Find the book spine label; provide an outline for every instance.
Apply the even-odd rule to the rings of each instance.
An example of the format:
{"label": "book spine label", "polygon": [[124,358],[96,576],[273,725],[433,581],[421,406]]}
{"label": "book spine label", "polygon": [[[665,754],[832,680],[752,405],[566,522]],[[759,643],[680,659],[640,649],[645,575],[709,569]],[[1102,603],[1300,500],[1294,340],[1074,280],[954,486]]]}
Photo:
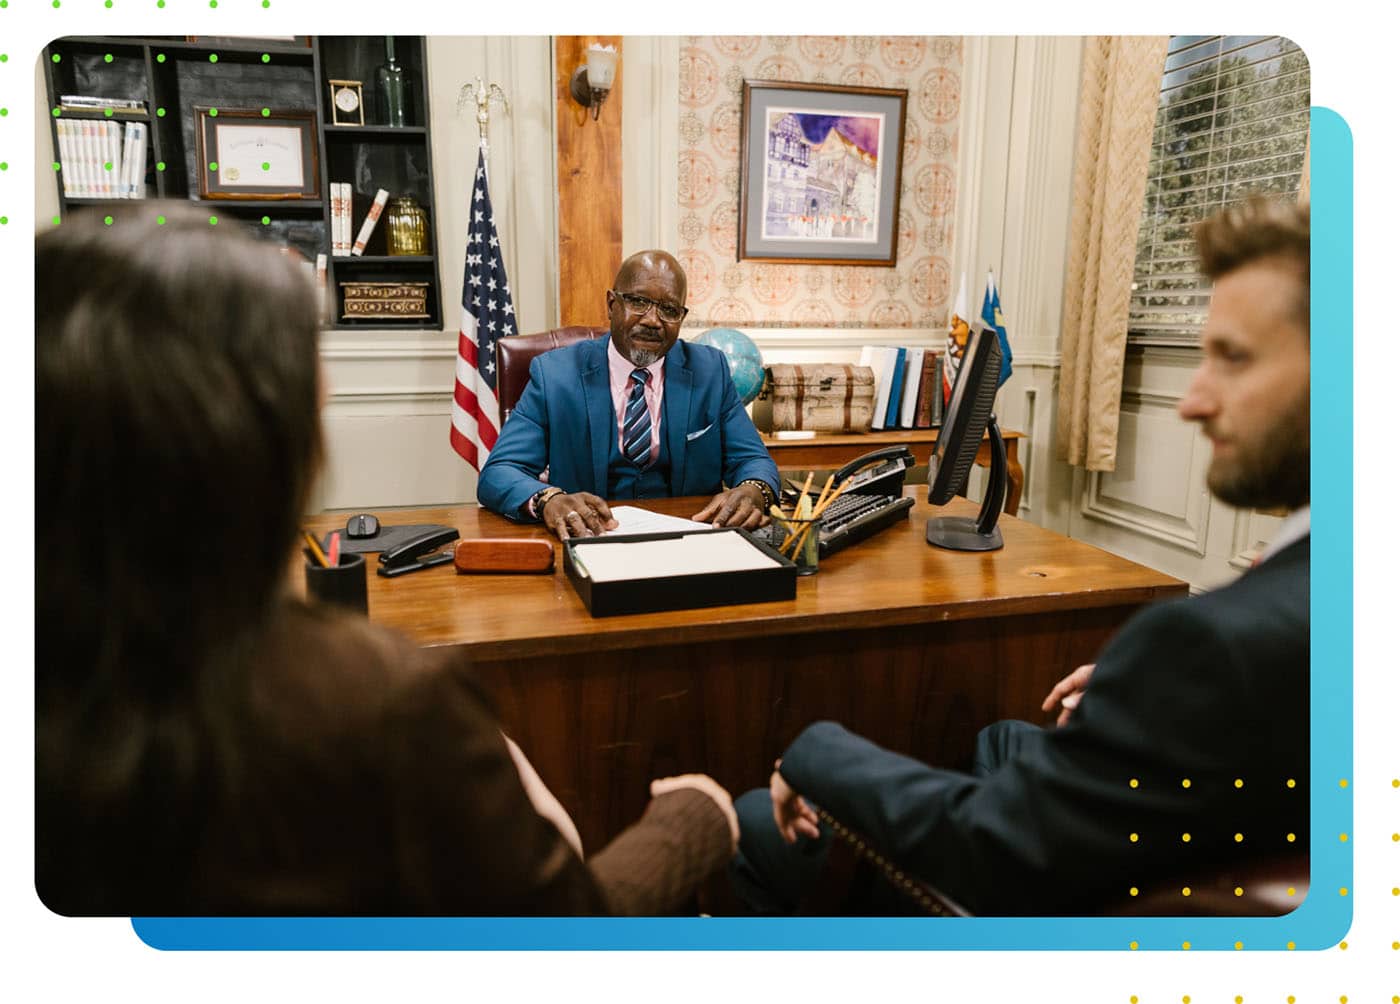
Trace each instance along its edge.
{"label": "book spine label", "polygon": [[356,239],[351,254],[357,256],[362,255],[368,241],[374,230],[381,213],[387,201],[388,195],[387,190],[381,188],[377,192],[374,200],[367,213]]}
{"label": "book spine label", "polygon": [[345,191],[347,184],[335,182],[331,184],[332,196],[332,255],[337,256],[344,256],[349,252],[345,237]]}

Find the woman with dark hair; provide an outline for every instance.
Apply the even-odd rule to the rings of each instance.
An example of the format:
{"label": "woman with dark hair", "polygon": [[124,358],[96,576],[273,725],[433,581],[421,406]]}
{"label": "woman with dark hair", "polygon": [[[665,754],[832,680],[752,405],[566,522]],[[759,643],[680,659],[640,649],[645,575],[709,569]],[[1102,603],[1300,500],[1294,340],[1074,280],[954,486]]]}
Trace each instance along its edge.
{"label": "woman with dark hair", "polygon": [[703,775],[657,781],[644,817],[587,862],[537,809],[539,781],[505,740],[462,656],[426,649],[362,619],[301,603],[287,594],[287,571],[320,455],[316,296],[303,274],[263,242],[176,205],[151,204],[140,220],[78,215],[36,241],[37,595],[36,654],[36,888],[51,910],[80,915],[288,914],[497,914],[658,913],[674,908],[731,855],[738,830],[727,793]]}

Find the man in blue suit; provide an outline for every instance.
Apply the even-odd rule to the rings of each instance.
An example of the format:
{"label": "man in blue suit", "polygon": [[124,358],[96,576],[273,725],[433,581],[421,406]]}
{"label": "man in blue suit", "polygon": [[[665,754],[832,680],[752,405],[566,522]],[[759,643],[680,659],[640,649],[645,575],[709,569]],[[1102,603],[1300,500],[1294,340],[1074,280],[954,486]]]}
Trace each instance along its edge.
{"label": "man in blue suit", "polygon": [[[1305,854],[1309,846],[1310,538],[1310,227],[1308,207],[1256,200],[1206,220],[1197,231],[1202,273],[1214,281],[1199,367],[1178,407],[1182,418],[1199,423],[1212,448],[1207,485],[1220,500],[1241,508],[1283,508],[1290,512],[1253,568],[1230,585],[1198,596],[1151,606],[1126,623],[1092,664],[1069,674],[1047,696],[1042,710],[1060,712],[1057,724],[1047,729],[1023,722],[994,722],[979,735],[973,772],[940,769],[884,749],[830,721],[812,724],[787,747],[764,789],[736,799],[742,838],[731,872],[739,895],[759,913],[798,909],[822,872],[833,819],[875,848],[890,867],[931,885],[975,914],[1090,914],[1172,877],[1187,895],[1242,859]],[[915,909],[914,902],[883,882],[851,908],[881,913]]]}
{"label": "man in blue suit", "polygon": [[691,517],[700,522],[753,529],[763,525],[776,498],[778,471],[737,395],[725,356],[716,349],[679,340],[680,325],[685,316],[686,278],[678,262],[665,251],[642,251],[624,261],[607,296],[611,337],[582,342],[537,356],[530,365],[530,380],[480,472],[477,497],[482,505],[513,520],[541,520],[560,538],[595,535],[618,526],[604,499],[633,499],[714,494],[709,503]]}

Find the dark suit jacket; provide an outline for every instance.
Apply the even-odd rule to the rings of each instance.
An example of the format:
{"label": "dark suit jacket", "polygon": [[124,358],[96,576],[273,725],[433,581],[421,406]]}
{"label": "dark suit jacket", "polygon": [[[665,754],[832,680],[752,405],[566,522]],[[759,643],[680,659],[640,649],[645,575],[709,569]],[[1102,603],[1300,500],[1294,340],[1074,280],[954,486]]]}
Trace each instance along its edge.
{"label": "dark suit jacket", "polygon": [[[608,335],[544,353],[531,361],[529,382],[479,474],[478,499],[487,508],[513,519],[521,519],[520,507],[543,486],[537,475],[548,468],[549,483],[570,492],[586,491],[606,498],[610,443],[617,439],[617,421],[611,394],[607,353]],[[751,477],[764,480],[777,491],[778,471],[737,395],[725,356],[716,349],[678,339],[665,358],[661,430],[669,450],[671,466],[669,487],[671,496],[712,495]]]}
{"label": "dark suit jacket", "polygon": [[643,818],[585,864],[531,804],[490,710],[463,657],[446,649],[424,649],[363,619],[290,603],[254,643],[205,675],[209,683],[187,707],[101,708],[102,724],[55,744],[41,708],[36,825],[36,889],[51,910],[76,915],[390,915],[658,913],[673,909],[731,854],[728,825],[717,805],[698,791],[674,792],[653,800]]}
{"label": "dark suit jacket", "polygon": [[1268,855],[1305,850],[1308,844],[1309,690],[1309,540],[1306,536],[1226,587],[1200,596],[1152,606],[1135,616],[1103,650],[1082,701],[1067,724],[1032,735],[1026,748],[986,778],[937,769],[878,747],[828,721],[807,728],[784,754],[780,771],[793,788],[866,836],[898,863],[978,914],[1089,913],[1106,901],[1126,899],[1129,888],[1211,867],[1234,855]]}

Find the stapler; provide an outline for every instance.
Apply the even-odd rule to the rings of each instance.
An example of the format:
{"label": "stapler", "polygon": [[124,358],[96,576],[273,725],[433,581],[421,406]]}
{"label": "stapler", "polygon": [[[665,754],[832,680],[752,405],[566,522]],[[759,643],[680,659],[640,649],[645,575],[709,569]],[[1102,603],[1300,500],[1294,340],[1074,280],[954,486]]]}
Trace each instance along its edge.
{"label": "stapler", "polygon": [[441,550],[446,546],[459,538],[459,532],[454,528],[441,528],[414,538],[380,554],[378,574],[384,577],[391,577],[436,566],[454,561],[454,549]]}

